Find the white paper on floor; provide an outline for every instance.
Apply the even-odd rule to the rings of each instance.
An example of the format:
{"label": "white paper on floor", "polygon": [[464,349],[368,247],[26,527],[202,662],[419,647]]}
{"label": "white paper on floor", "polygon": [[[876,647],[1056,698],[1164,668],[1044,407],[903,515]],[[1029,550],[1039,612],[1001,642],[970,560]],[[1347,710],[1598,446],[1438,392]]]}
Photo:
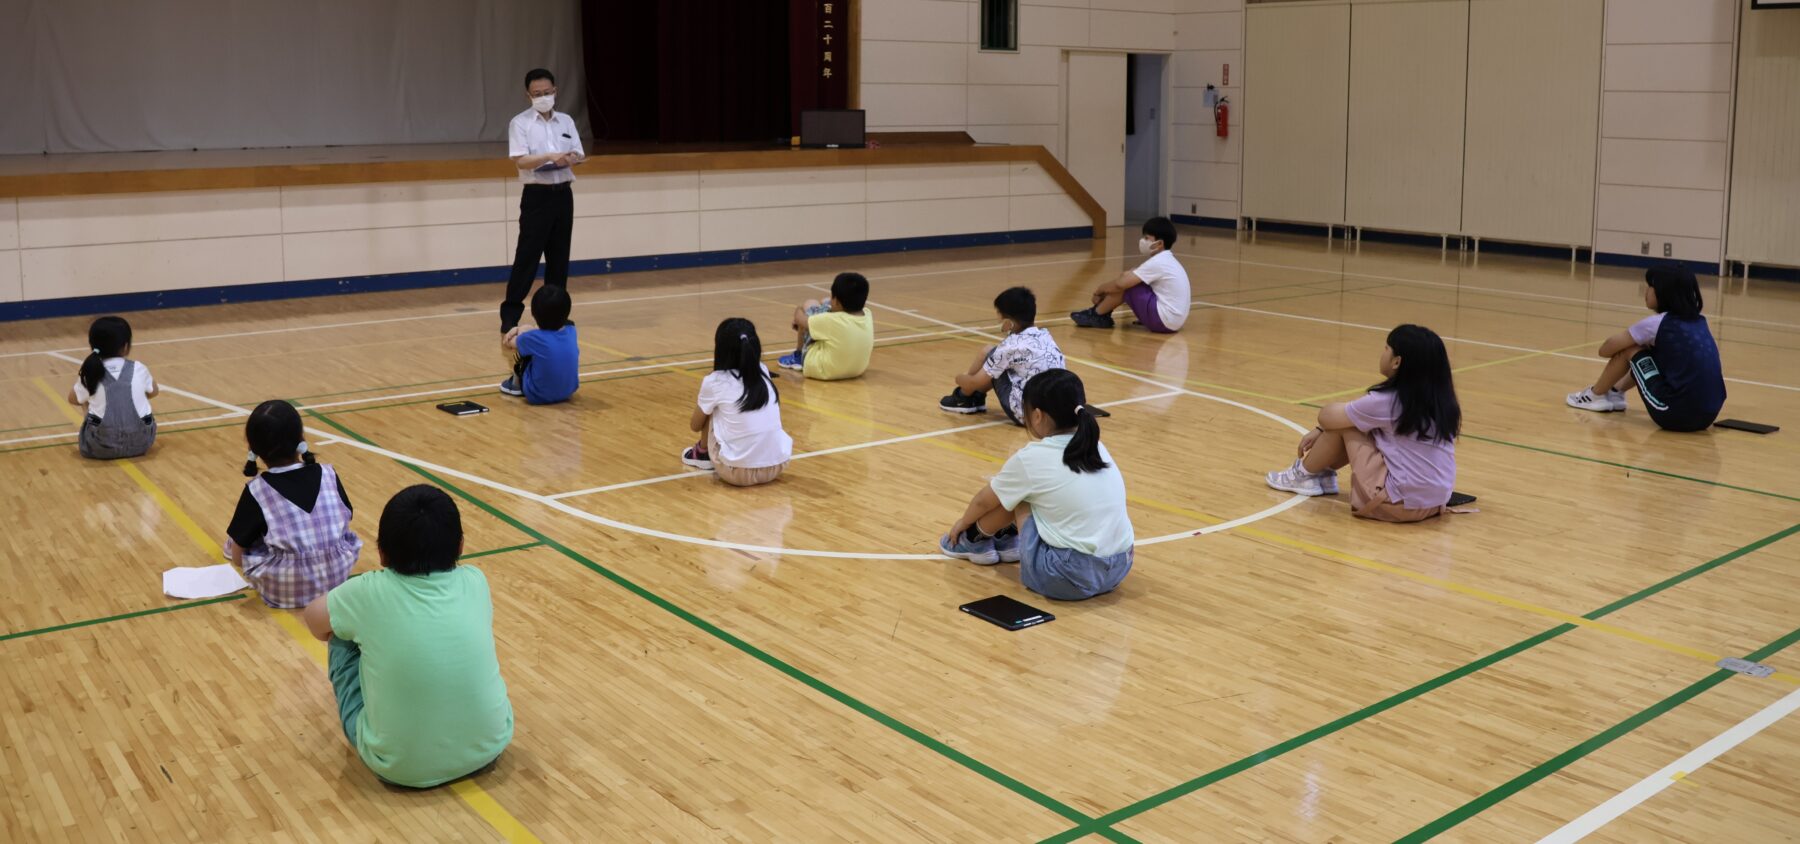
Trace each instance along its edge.
{"label": "white paper on floor", "polygon": [[243,579],[232,565],[222,564],[206,567],[179,567],[163,572],[163,590],[166,595],[176,598],[193,599],[216,597],[240,591],[248,587],[249,583]]}

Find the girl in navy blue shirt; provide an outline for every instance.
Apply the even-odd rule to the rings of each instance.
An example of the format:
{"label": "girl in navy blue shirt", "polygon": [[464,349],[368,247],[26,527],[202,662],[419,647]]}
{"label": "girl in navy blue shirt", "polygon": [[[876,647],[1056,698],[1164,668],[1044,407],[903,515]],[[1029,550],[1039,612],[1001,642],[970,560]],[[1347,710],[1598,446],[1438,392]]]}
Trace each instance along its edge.
{"label": "girl in navy blue shirt", "polygon": [[1720,413],[1726,394],[1718,350],[1701,310],[1704,303],[1693,271],[1678,265],[1654,267],[1646,273],[1645,306],[1656,312],[1604,341],[1598,352],[1607,362],[1594,385],[1567,396],[1569,406],[1597,412],[1616,412],[1625,410],[1624,387],[1635,382],[1647,412],[1658,426],[1669,431],[1699,431],[1708,428]]}

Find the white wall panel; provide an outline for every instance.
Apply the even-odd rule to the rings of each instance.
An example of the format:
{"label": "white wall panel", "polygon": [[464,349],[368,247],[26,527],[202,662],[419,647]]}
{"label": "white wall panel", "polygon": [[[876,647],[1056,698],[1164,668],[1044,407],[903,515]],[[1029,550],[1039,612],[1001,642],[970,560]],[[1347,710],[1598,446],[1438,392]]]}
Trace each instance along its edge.
{"label": "white wall panel", "polygon": [[1071,8],[1021,5],[1019,9],[1019,43],[1022,47],[1028,45],[1045,45],[1065,47],[1083,47],[1088,46],[1089,10],[1085,8]]}
{"label": "white wall panel", "polygon": [[1639,187],[1603,184],[1599,188],[1597,199],[1597,213],[1609,230],[1644,232],[1665,235],[1716,239],[1719,233],[1724,197],[1722,192],[1715,190],[1695,190],[1661,187]]}
{"label": "white wall panel", "polygon": [[1737,260],[1800,266],[1800,14],[1782,11],[1750,11],[1745,7],[1740,51],[1727,255]]}
{"label": "white wall panel", "polygon": [[968,82],[975,84],[1013,85],[1022,84],[1058,84],[1061,58],[1061,48],[1041,45],[1021,46],[1018,52],[981,51],[977,44],[966,45],[968,68]]}
{"label": "white wall panel", "polygon": [[1007,196],[937,199],[869,203],[866,207],[866,237],[871,240],[989,232],[1004,230],[1010,215],[1010,202]]}
{"label": "white wall panel", "polygon": [[1679,260],[1713,263],[1719,259],[1721,244],[1717,238],[1691,238],[1644,232],[1619,232],[1602,229],[1597,231],[1594,247],[1598,252],[1643,257],[1642,245],[1646,240],[1652,244],[1648,256],[1657,260],[1663,257],[1662,247],[1664,243],[1668,243],[1672,252],[1669,257]]}
{"label": "white wall panel", "polygon": [[1063,190],[1059,183],[1042,167],[1035,163],[1025,162],[1014,162],[1009,167],[1009,193],[1014,196],[1048,194],[1064,194]]}
{"label": "white wall panel", "polygon": [[1058,124],[994,126],[971,125],[966,129],[974,140],[981,143],[1042,146],[1054,155],[1060,156],[1061,133]]}
{"label": "white wall panel", "polygon": [[1725,186],[1729,148],[1725,142],[1705,142],[1604,138],[1601,144],[1600,163],[1600,181],[1605,184],[1723,190]]}
{"label": "white wall panel", "polygon": [[786,208],[777,213],[759,208],[703,211],[701,215],[700,234],[702,251],[858,241],[866,239],[865,213],[860,205],[821,205]]}
{"label": "white wall panel", "polygon": [[876,0],[858,4],[861,16],[861,31],[866,43],[876,40],[896,41],[968,43],[972,39],[968,30],[967,4],[958,0]]}
{"label": "white wall panel", "polygon": [[1606,11],[1605,39],[1609,44],[1635,44],[1711,43],[1732,41],[1735,27],[1731,0],[1608,0]]}
{"label": "white wall panel", "polygon": [[894,84],[866,84],[861,85],[862,106],[867,112],[867,125],[870,130],[899,127],[961,128],[965,123],[967,111],[967,90],[965,85]]}
{"label": "white wall panel", "polygon": [[968,81],[967,44],[952,42],[865,41],[861,55],[860,78],[865,83],[916,83],[961,84]]}
{"label": "white wall panel", "polygon": [[1090,0],[1090,7],[1097,10],[1112,10],[1146,12],[1156,12],[1168,14],[1174,13],[1177,0]]}
{"label": "white wall panel", "polygon": [[1091,224],[1091,220],[1074,201],[1065,194],[1042,194],[1038,195],[1014,196],[1009,198],[1009,229],[1015,231],[1048,228],[1087,226]]}
{"label": "white wall panel", "polygon": [[19,301],[23,299],[22,265],[21,253],[17,250],[2,250],[0,254],[0,301]]}
{"label": "white wall panel", "polygon": [[[578,260],[653,255],[692,253],[700,250],[699,226],[699,212],[673,212],[600,217],[575,218],[571,240],[571,259]],[[517,241],[509,241],[507,247],[512,247]],[[517,237],[515,229],[508,234]]]}
{"label": "white wall panel", "polygon": [[1241,150],[1242,132],[1234,131],[1226,138],[1218,138],[1214,124],[1209,123],[1204,125],[1176,124],[1173,128],[1178,161],[1194,161],[1216,163],[1238,164],[1241,160]]}
{"label": "white wall panel", "polygon": [[1607,92],[1603,107],[1603,119],[1607,138],[1648,138],[1666,140],[1725,141],[1727,134],[1730,111],[1730,96],[1724,93],[1673,93]]}
{"label": "white wall panel", "polygon": [[1342,222],[1344,218],[1347,88],[1349,68],[1350,6],[1256,6],[1248,9],[1245,88],[1248,96],[1260,103],[1258,110],[1246,118],[1243,173],[1243,213],[1248,216],[1309,222]]}
{"label": "white wall panel", "polygon": [[1097,48],[1120,49],[1144,52],[1168,51],[1174,49],[1175,43],[1171,14],[1096,10],[1091,12],[1089,28],[1089,46]]}
{"label": "white wall panel", "polygon": [[1607,91],[1682,92],[1729,92],[1734,54],[1732,43],[1712,44],[1612,44],[1607,46],[1605,74]]}
{"label": "white wall panel", "polygon": [[[575,186],[574,212],[577,217],[695,211],[699,209],[700,174],[696,172],[673,173],[622,173],[581,180]],[[520,185],[516,182],[509,182],[508,208],[510,220],[517,220]]]}
{"label": "white wall panel", "polygon": [[866,176],[863,167],[834,167],[702,172],[700,176],[700,207],[705,210],[856,203],[864,201]]}
{"label": "white wall panel", "polygon": [[866,168],[867,200],[872,203],[893,201],[974,197],[1003,197],[1009,194],[1009,167],[1003,163],[972,163],[967,164],[875,166]]}
{"label": "white wall panel", "polygon": [[375,183],[354,185],[280,187],[281,231],[287,233],[499,221],[505,217],[505,180],[490,179],[473,181]]}
{"label": "white wall panel", "polygon": [[968,85],[968,123],[978,125],[1032,125],[1055,124],[1059,118],[1060,88],[1053,85]]}
{"label": "white wall panel", "polygon": [[30,248],[201,238],[280,234],[281,228],[280,193],[278,188],[169,192],[91,196],[24,198],[18,200],[19,245]]}
{"label": "white wall panel", "polygon": [[495,266],[509,264],[516,238],[516,226],[501,222],[289,234],[282,236],[287,278],[291,280],[344,277]]}
{"label": "white wall panel", "polygon": [[1468,7],[1466,0],[1353,5],[1351,15],[1350,103],[1347,147],[1346,222],[1355,225],[1414,232],[1453,233],[1461,231],[1461,196],[1464,146],[1463,129],[1467,63]]}
{"label": "white wall panel", "polygon": [[168,290],[266,282],[282,279],[282,239],[280,235],[256,236],[28,249],[22,252],[22,298],[32,300]]}
{"label": "white wall panel", "polygon": [[[1239,50],[1243,42],[1243,27],[1244,15],[1240,10],[1191,15],[1182,15],[1177,18],[1176,50]],[[1241,10],[1241,2],[1235,5]]]}
{"label": "white wall panel", "polygon": [[19,246],[18,210],[18,201],[14,198],[0,198],[0,250],[15,249]]}
{"label": "white wall panel", "polygon": [[1601,0],[1471,0],[1465,152],[1463,230],[1470,234],[1501,239],[1564,245],[1589,245],[1593,235],[1601,54]]}
{"label": "white wall panel", "polygon": [[1172,194],[1193,198],[1235,202],[1239,194],[1238,184],[1239,168],[1233,164],[1179,161],[1174,162]]}

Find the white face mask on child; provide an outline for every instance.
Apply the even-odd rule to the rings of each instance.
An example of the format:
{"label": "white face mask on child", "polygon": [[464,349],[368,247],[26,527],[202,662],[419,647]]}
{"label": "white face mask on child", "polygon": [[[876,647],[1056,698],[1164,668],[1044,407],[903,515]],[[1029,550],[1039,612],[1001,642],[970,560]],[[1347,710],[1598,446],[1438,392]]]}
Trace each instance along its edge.
{"label": "white face mask on child", "polygon": [[1138,246],[1140,254],[1147,255],[1151,254],[1155,251],[1157,242],[1154,238],[1144,237],[1138,242]]}

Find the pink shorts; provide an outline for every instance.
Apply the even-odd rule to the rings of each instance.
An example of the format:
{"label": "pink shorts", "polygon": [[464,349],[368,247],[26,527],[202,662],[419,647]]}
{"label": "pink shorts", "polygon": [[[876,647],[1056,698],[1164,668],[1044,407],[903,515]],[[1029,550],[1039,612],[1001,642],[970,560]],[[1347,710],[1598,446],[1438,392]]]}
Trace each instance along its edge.
{"label": "pink shorts", "polygon": [[1139,324],[1155,333],[1172,334],[1173,330],[1166,327],[1160,316],[1157,296],[1148,284],[1140,283],[1124,290],[1124,302],[1129,306]]}

